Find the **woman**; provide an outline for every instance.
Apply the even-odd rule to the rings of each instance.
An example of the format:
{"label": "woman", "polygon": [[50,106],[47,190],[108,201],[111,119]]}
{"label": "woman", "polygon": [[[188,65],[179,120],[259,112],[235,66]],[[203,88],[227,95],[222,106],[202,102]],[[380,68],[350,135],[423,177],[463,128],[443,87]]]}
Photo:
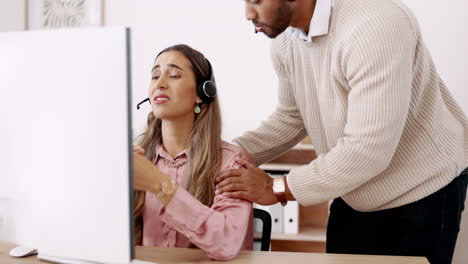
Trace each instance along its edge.
{"label": "woman", "polygon": [[159,53],[152,68],[149,95],[152,111],[148,117],[148,126],[134,152],[134,186],[137,191],[135,197],[135,236],[137,245],[172,247],[197,247],[205,251],[209,258],[219,260],[231,259],[242,249],[252,249],[253,244],[252,221],[252,203],[244,200],[228,198],[215,192],[215,179],[221,172],[242,167],[235,159],[249,159],[246,153],[239,147],[221,141],[221,123],[220,110],[210,63],[201,53],[185,45],[176,45],[166,49]]}

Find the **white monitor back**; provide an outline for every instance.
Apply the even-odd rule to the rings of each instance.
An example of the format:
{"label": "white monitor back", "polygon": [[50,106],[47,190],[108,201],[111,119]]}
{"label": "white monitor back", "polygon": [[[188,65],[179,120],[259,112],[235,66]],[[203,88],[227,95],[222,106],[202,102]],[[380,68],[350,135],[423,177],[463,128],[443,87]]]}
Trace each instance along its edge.
{"label": "white monitor back", "polygon": [[129,30],[124,28],[83,29],[0,33],[0,182],[4,183],[0,191],[11,201],[11,213],[14,242],[25,244],[38,248],[40,254],[108,263],[127,263],[133,258],[132,215],[131,150],[130,73]]}

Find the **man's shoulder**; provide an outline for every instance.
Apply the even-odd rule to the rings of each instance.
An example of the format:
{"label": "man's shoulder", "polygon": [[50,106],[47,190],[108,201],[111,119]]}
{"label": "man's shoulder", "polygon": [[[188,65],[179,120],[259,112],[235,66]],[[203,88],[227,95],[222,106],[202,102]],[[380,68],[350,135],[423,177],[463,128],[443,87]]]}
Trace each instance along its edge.
{"label": "man's shoulder", "polygon": [[400,0],[334,0],[335,3],[332,15],[332,26],[336,28],[342,28],[344,33],[345,33],[353,28],[365,25],[366,27],[370,27],[383,24],[394,24],[397,22],[406,21],[411,26],[416,27],[416,18],[410,9]]}
{"label": "man's shoulder", "polygon": [[[341,13],[345,13],[355,15],[359,15],[359,17],[365,18],[371,15],[375,12],[380,13],[390,14],[393,12],[407,12],[407,6],[400,0],[334,0],[333,12],[337,11]],[[365,11],[372,11],[372,13],[368,13]]]}
{"label": "man's shoulder", "polygon": [[370,41],[372,37],[387,38],[400,35],[405,36],[412,36],[415,40],[420,33],[419,26],[415,16],[407,6],[399,0],[335,0],[335,5],[332,13],[331,26],[330,30],[332,38],[333,47],[337,48],[342,47],[351,47],[355,45],[363,45],[359,40]]}

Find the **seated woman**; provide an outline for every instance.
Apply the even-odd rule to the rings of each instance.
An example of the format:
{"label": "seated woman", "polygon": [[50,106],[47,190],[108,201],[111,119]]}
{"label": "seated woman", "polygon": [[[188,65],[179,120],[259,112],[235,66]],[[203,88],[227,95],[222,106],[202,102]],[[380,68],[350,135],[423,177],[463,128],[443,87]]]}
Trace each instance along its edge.
{"label": "seated woman", "polygon": [[138,146],[134,148],[134,186],[137,191],[135,197],[135,241],[137,245],[167,247],[197,247],[205,251],[209,258],[219,260],[227,260],[236,256],[241,249],[252,249],[253,244],[252,217],[252,204],[248,201],[229,198],[215,192],[215,178],[224,171],[242,167],[235,159],[249,160],[248,154],[239,147],[221,141],[221,118],[211,66],[202,54],[186,45],[176,45],[165,49],[158,54],[151,72],[151,81],[149,89],[149,95],[152,111],[148,117],[147,129],[143,134]]}

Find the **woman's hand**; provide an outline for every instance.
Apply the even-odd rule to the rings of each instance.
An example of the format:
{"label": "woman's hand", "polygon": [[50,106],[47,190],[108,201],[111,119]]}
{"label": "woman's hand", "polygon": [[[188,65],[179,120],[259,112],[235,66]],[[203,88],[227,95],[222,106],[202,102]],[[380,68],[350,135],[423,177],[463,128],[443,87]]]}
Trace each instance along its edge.
{"label": "woman's hand", "polygon": [[[171,180],[170,176],[161,172],[153,163],[144,156],[135,152],[133,154],[133,166],[134,188],[136,190],[152,192],[154,194],[159,194],[162,190],[163,183],[172,181]],[[158,197],[161,202],[166,207],[170,201],[175,193],[175,191],[171,194],[165,195],[161,197]],[[177,188],[177,185],[174,187]]]}
{"label": "woman's hand", "polygon": [[145,154],[145,152],[144,148],[140,147],[142,146],[137,145],[133,145],[133,152],[138,154],[143,155]]}
{"label": "woman's hand", "polygon": [[144,156],[140,154],[136,151],[134,151],[133,156],[133,167],[134,189],[145,191],[150,191],[156,193],[161,190],[161,173],[159,169],[149,160]]}

